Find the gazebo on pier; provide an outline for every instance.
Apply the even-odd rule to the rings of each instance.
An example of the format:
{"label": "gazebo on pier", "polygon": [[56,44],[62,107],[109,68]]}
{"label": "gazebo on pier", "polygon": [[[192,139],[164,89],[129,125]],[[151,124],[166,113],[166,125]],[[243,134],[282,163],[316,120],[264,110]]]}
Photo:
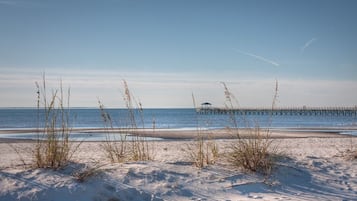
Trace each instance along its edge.
{"label": "gazebo on pier", "polygon": [[208,102],[205,102],[201,104],[201,108],[206,109],[207,109],[211,108],[212,104]]}

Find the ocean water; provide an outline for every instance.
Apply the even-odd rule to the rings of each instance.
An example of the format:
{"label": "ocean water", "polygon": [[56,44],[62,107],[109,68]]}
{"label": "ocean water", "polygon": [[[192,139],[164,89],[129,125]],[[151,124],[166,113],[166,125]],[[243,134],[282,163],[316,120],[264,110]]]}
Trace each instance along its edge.
{"label": "ocean water", "polygon": [[[275,129],[317,129],[333,128],[341,131],[341,133],[350,134],[356,134],[357,120],[357,116],[315,116],[293,115],[247,115],[243,116],[239,115],[231,116],[233,115],[211,114],[207,115],[203,114],[197,114],[194,109],[153,109],[133,110],[135,120],[130,120],[130,112],[126,109],[107,109],[106,111],[110,116],[113,127],[121,127],[125,128],[134,126],[138,128],[172,129],[183,130],[194,130],[198,128],[205,129],[213,129],[229,127],[253,127],[258,126],[264,128],[268,127]],[[42,127],[44,113],[35,109],[4,108],[0,110],[0,130],[17,130]],[[103,128],[105,124],[102,118],[101,111],[95,108],[91,109],[74,108],[69,110],[69,117],[70,115],[69,126],[72,128]],[[351,126],[355,128],[350,130]]]}
{"label": "ocean water", "polygon": [[[357,127],[357,116],[321,116],[287,115],[244,115],[246,116],[237,115],[233,116],[220,114],[197,114],[194,109],[152,109],[134,110],[135,121],[131,120],[128,109],[107,109],[106,111],[110,116],[114,127],[131,127],[134,121],[137,128],[150,128],[181,129],[188,129],[205,128],[209,129],[230,127],[238,125],[238,127],[255,126],[275,128],[319,128],[330,127],[338,128]],[[43,121],[43,112],[36,109],[20,109],[6,108],[0,110],[0,129],[17,129],[38,128]],[[69,112],[70,119],[69,123],[71,128],[102,128],[105,126],[100,109],[70,109]]]}

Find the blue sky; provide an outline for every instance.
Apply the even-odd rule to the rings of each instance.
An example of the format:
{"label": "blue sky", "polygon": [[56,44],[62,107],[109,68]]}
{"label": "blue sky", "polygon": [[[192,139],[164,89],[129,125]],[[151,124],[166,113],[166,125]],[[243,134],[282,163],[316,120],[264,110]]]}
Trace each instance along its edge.
{"label": "blue sky", "polygon": [[2,95],[0,107],[28,107],[35,106],[35,81],[41,80],[42,72],[46,73],[49,85],[55,87],[62,78],[65,87],[70,87],[72,91],[71,104],[77,107],[96,107],[98,97],[109,107],[118,107],[123,106],[121,94],[123,78],[127,81],[133,93],[143,103],[144,107],[192,107],[191,93],[195,94],[197,102],[209,101],[220,106],[224,103],[223,89],[220,82],[224,81],[239,100],[240,106],[265,106],[271,104],[274,90],[275,80],[279,80],[279,105],[284,106],[296,105],[325,106],[345,105],[350,106],[357,105],[357,11],[357,1],[343,1],[313,0],[306,1],[278,0],[235,1],[189,0],[136,1],[122,0],[60,0],[0,0],[0,91]]}

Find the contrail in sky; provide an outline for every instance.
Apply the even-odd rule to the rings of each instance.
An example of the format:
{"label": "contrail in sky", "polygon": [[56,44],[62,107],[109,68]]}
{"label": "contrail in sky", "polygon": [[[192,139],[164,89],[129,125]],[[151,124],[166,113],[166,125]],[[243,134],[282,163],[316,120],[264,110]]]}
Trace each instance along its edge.
{"label": "contrail in sky", "polygon": [[303,53],[305,50],[307,48],[314,42],[318,39],[315,38],[313,38],[311,39],[304,44],[305,45],[301,47],[301,52]]}
{"label": "contrail in sky", "polygon": [[279,66],[281,65],[276,62],[263,57],[258,55],[253,54],[248,52],[244,52],[237,49],[232,49],[235,51],[241,54],[242,54],[252,57],[256,59],[264,62],[267,63],[271,64],[275,66]]}

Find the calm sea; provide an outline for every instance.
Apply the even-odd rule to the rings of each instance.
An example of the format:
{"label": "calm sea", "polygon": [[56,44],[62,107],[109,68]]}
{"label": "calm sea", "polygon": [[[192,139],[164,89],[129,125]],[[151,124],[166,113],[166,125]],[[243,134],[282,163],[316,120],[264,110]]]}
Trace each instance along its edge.
{"label": "calm sea", "polygon": [[[234,116],[235,120],[229,115],[200,115],[196,113],[194,109],[143,109],[142,111],[134,110],[135,117],[135,121],[131,120],[129,111],[125,109],[108,109],[105,111],[109,114],[114,127],[130,127],[134,122],[137,128],[154,128],[186,130],[193,130],[198,128],[209,129],[232,127],[236,122],[239,127],[251,127],[255,126],[275,128],[296,129],[302,128],[307,129],[317,129],[332,128],[339,129],[344,132],[351,132],[355,135],[356,131],[345,131],[351,127],[357,128],[357,117],[353,116],[317,116],[283,115],[269,116],[271,115],[247,115],[243,117],[238,115]],[[0,108],[0,130],[15,129],[38,128],[41,124],[44,115],[36,109]],[[105,125],[99,109],[81,109],[75,108],[69,110],[70,118],[70,127],[75,128],[103,128]]]}

